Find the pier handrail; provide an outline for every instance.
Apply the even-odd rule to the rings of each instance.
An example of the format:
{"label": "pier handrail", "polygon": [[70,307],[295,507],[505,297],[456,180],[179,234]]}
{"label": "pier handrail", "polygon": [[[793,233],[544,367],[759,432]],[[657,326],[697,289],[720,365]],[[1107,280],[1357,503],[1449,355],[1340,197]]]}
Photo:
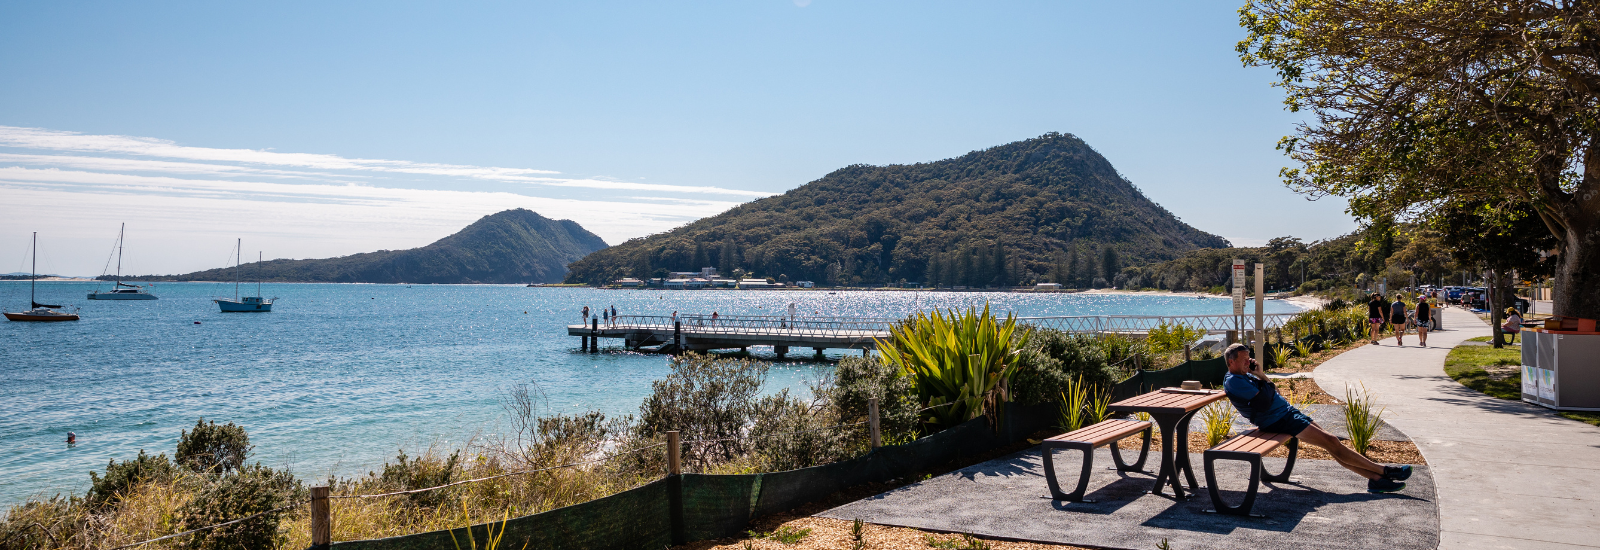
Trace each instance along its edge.
{"label": "pier handrail", "polygon": [[[791,318],[787,316],[718,315],[715,319],[706,314],[680,314],[675,318],[669,315],[621,315],[605,324],[601,328],[626,328],[671,331],[676,320],[684,330],[699,334],[770,332],[798,335],[835,335],[854,332],[887,335],[891,326],[904,320],[896,318],[849,317],[802,315]],[[1145,332],[1165,323],[1201,328],[1209,334],[1238,329],[1253,329],[1254,316],[1210,315],[1165,316],[1159,315],[1090,315],[1086,316],[1018,317],[1018,323],[1065,332],[1090,334],[1112,332],[1118,333]],[[1265,329],[1270,330],[1282,327],[1299,313],[1264,314]]]}

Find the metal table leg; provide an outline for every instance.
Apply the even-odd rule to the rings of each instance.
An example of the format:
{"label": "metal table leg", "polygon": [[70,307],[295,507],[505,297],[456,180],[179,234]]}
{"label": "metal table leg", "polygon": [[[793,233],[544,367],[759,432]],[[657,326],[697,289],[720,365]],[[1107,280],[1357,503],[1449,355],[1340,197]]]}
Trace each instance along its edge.
{"label": "metal table leg", "polygon": [[1173,439],[1179,422],[1185,415],[1151,414],[1160,429],[1162,441],[1161,457],[1158,476],[1150,493],[1159,495],[1163,494],[1163,487],[1170,478],[1177,497],[1181,498],[1185,495],[1177,479],[1176,465]]}
{"label": "metal table leg", "polygon": [[[1178,423],[1177,444],[1177,456],[1176,469],[1183,472],[1189,485],[1189,492],[1198,493],[1198,485],[1193,469],[1188,445],[1189,441],[1188,434],[1192,419],[1201,409],[1197,409],[1182,416]],[[1175,473],[1173,480],[1176,489],[1179,481]],[[1183,495],[1180,489],[1179,494]]]}

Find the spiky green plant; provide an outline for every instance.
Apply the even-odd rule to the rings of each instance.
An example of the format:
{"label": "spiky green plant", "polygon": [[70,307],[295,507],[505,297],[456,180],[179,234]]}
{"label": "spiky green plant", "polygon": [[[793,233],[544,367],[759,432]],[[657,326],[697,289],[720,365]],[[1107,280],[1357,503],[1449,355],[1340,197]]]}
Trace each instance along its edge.
{"label": "spiky green plant", "polygon": [[1359,391],[1347,385],[1343,407],[1345,419],[1351,445],[1356,452],[1365,454],[1368,449],[1381,424],[1381,417],[1386,409],[1374,410],[1374,401],[1370,391],[1362,383]]}
{"label": "spiky green plant", "polygon": [[1208,447],[1213,447],[1225,441],[1231,434],[1233,423],[1238,413],[1227,401],[1221,401],[1209,406],[1201,412],[1202,423],[1206,436]]}
{"label": "spiky green plant", "polygon": [[1075,431],[1087,425],[1088,416],[1086,406],[1089,399],[1087,388],[1081,385],[1081,377],[1069,382],[1067,391],[1063,393],[1058,413],[1059,427],[1066,432]]}
{"label": "spiky green plant", "polygon": [[1311,346],[1302,340],[1296,340],[1294,344],[1295,354],[1304,361],[1309,359],[1313,352]]}
{"label": "spiky green plant", "polygon": [[913,377],[916,391],[926,407],[934,407],[928,413],[928,423],[942,427],[949,427],[985,414],[994,422],[998,422],[1007,396],[1002,394],[1003,385],[1017,369],[1017,353],[1026,346],[1031,334],[1009,313],[1004,321],[996,320],[986,304],[981,313],[969,308],[965,313],[935,311],[925,314],[921,313],[892,327],[890,339],[877,341],[877,345],[886,359]]}
{"label": "spiky green plant", "polygon": [[1292,353],[1290,349],[1287,345],[1280,344],[1275,346],[1271,350],[1271,357],[1274,363],[1277,368],[1286,368],[1291,366],[1290,364]]}

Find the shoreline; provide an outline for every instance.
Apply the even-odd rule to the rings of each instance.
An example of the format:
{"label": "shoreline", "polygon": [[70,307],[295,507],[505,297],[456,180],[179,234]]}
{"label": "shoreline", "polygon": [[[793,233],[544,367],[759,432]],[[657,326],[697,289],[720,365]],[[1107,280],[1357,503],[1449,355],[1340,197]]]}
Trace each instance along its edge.
{"label": "shoreline", "polygon": [[[1083,291],[1080,294],[1132,295],[1149,296],[1164,296],[1202,298],[1230,299],[1230,296],[1190,291],[1179,292],[1158,290],[1140,291],[1109,289],[1092,289]],[[1320,308],[1329,301],[1324,298],[1311,295],[1276,297],[1270,296],[1265,299],[1270,300],[1280,300],[1296,306],[1304,311]]]}

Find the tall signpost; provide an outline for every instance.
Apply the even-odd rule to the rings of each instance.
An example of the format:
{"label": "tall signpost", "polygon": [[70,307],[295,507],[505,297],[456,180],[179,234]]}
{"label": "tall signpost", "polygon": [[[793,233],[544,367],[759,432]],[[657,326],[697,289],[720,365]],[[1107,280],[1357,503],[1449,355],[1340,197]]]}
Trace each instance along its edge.
{"label": "tall signpost", "polygon": [[1243,323],[1242,318],[1244,314],[1245,268],[1245,262],[1241,259],[1234,259],[1232,267],[1232,294],[1235,320],[1234,333],[1236,337],[1242,335]]}
{"label": "tall signpost", "polygon": [[1266,328],[1264,324],[1264,263],[1255,263],[1255,321],[1254,346],[1255,357],[1263,366],[1265,365],[1264,344],[1266,337]]}

